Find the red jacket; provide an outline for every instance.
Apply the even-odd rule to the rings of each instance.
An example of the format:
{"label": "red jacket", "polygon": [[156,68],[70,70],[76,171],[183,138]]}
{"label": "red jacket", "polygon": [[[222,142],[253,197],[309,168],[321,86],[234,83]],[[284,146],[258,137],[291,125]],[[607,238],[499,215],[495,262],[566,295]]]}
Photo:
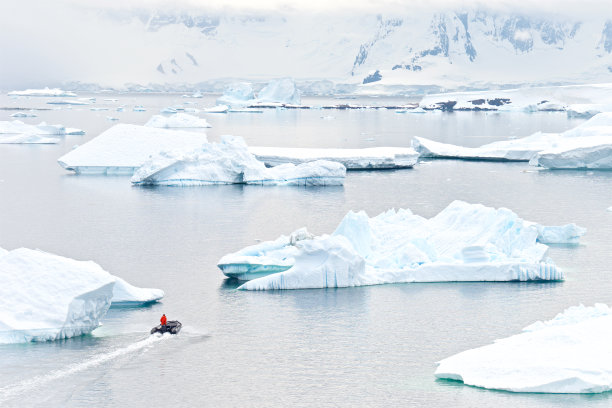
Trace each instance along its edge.
{"label": "red jacket", "polygon": [[166,325],[167,321],[167,319],[165,315],[163,315],[160,320],[160,321],[162,325]]}

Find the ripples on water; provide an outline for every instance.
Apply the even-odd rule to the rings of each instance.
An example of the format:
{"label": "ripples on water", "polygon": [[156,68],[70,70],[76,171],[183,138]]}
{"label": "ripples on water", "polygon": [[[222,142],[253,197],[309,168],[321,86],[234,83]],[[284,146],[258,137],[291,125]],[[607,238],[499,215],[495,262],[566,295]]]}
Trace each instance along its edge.
{"label": "ripples on water", "polygon": [[[429,161],[409,170],[349,173],[344,187],[321,188],[240,186],[133,188],[126,177],[76,177],[62,170],[55,161],[75,144],[82,144],[113,124],[105,116],[119,116],[120,122],[142,124],[163,107],[186,101],[176,96],[96,95],[99,101],[110,96],[127,105],[125,112],[94,112],[84,108],[42,111],[27,123],[43,121],[87,129],[87,136],[68,136],[57,146],[0,146],[0,246],[11,249],[22,246],[40,249],[78,259],[93,259],[109,271],[138,286],[163,288],[167,295],[162,303],[138,309],[112,309],[94,335],[50,343],[0,346],[0,406],[153,406],[166,394],[175,406],[488,406],[509,407],[610,406],[610,395],[524,395],[483,390],[434,379],[435,361],[519,332],[523,327],[579,303],[611,302],[609,241],[612,231],[612,172],[536,171],[524,163]],[[371,216],[393,207],[403,207],[430,218],[455,199],[511,208],[525,219],[551,225],[574,222],[589,229],[580,246],[552,246],[548,254],[568,273],[565,283],[460,283],[406,284],[356,288],[255,293],[237,292],[235,283],[224,279],[216,264],[221,255],[305,226],[314,234],[330,233],[348,210],[366,210]],[[516,114],[474,113],[400,115],[388,110],[357,111],[273,110],[258,114],[203,115],[214,127],[206,131],[212,141],[224,134],[242,135],[253,145],[356,147],[389,145],[408,146],[413,135],[471,146],[541,131],[562,131],[581,123],[560,113]],[[146,335],[162,313],[186,325],[177,338],[154,338]],[[14,100],[0,96],[0,106],[45,106],[44,99]],[[144,104],[148,112],[131,112],[130,104]],[[0,120],[8,120],[10,111],[0,111]],[[210,106],[213,98],[193,101]],[[315,98],[313,104],[326,102]]]}

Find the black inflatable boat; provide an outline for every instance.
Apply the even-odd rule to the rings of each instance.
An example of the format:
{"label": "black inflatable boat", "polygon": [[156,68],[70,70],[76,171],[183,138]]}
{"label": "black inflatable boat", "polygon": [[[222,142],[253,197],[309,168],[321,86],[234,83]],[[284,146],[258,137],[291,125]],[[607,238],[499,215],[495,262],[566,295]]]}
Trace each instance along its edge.
{"label": "black inflatable boat", "polygon": [[178,334],[182,327],[182,324],[178,321],[168,321],[167,324],[162,326],[161,324],[151,329],[151,334],[158,333],[164,334],[165,333]]}

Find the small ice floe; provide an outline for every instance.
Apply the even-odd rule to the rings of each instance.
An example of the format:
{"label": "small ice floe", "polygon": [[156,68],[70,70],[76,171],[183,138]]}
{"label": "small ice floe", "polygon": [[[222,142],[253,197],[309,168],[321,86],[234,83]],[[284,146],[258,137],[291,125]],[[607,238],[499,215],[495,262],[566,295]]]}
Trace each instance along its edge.
{"label": "small ice floe", "polygon": [[41,89],[29,89],[21,91],[13,91],[8,93],[9,96],[24,96],[57,97],[76,97],[77,95],[76,93],[62,90],[58,88],[51,88],[53,89],[47,88]]}
{"label": "small ice floe", "polygon": [[137,105],[133,107],[133,111],[136,112],[145,112],[146,110],[147,109],[143,106],[141,105]]}
{"label": "small ice floe", "polygon": [[208,108],[203,109],[203,112],[206,113],[227,113],[229,109],[229,106],[227,105],[216,105],[216,106]]}

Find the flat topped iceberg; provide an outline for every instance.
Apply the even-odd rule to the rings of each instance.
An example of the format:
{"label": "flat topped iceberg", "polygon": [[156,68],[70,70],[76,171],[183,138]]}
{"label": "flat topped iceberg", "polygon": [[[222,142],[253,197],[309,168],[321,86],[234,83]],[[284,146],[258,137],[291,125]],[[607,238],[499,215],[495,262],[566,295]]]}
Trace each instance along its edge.
{"label": "flat topped iceberg", "polygon": [[18,120],[11,121],[0,121],[0,144],[27,144],[36,143],[40,144],[59,143],[59,136],[78,134],[85,134],[81,129],[67,128],[60,124],[54,125],[50,125],[44,122],[37,125],[30,125]]}
{"label": "flat topped iceberg", "polygon": [[51,88],[53,89],[47,88],[41,89],[29,89],[21,91],[13,91],[8,93],[9,96],[39,96],[50,97],[74,97],[78,96],[73,92],[67,91],[62,90],[58,88]]}
{"label": "flat topped iceberg", "polygon": [[336,148],[295,148],[273,147],[249,147],[249,151],[259,160],[264,162],[268,167],[288,163],[298,164],[316,160],[326,160],[342,163],[349,170],[405,168],[413,167],[417,163],[419,155],[414,149],[401,147],[382,147],[346,149]]}
{"label": "flat topped iceberg", "polygon": [[342,185],[347,171],[341,163],[322,161],[311,162],[298,165],[286,164],[272,168],[268,168],[251,154],[242,138],[231,136],[223,136],[221,143],[205,143],[192,151],[176,150],[163,152],[152,157],[136,170],[132,178],[132,183],[148,185],[177,185],[181,186],[192,185],[228,184],[303,185]]}
{"label": "flat topped iceberg", "polygon": [[[433,218],[427,219],[414,214],[406,209],[390,210],[370,219],[364,212],[349,212],[332,235],[290,241],[286,236],[272,242],[265,242],[225,256],[220,260],[218,266],[226,275],[243,279],[261,276],[244,284],[241,288],[249,290],[343,287],[405,282],[561,280],[564,274],[549,260],[543,258],[548,248],[537,239],[546,239],[545,232],[555,231],[554,242],[575,242],[586,230],[568,227],[545,227],[523,220],[510,210],[503,208],[498,209],[455,201]],[[324,256],[325,252],[336,246],[342,259],[348,259],[349,252],[355,258],[346,274],[340,275],[333,274],[339,260]],[[319,271],[326,276],[314,276],[312,270]],[[359,259],[363,260],[363,270],[360,265]]]}
{"label": "flat topped iceberg", "polygon": [[110,306],[141,305],[157,301],[164,297],[164,292],[158,289],[138,288],[107,272],[93,261],[80,261],[40,251],[23,248],[9,251],[0,248],[0,278],[3,284],[0,290],[0,344],[62,339],[89,333],[97,327]]}
{"label": "flat topped iceberg", "polygon": [[157,154],[161,151],[175,149],[193,149],[207,142],[205,133],[154,128],[127,124],[117,124],[95,138],[71,151],[58,159],[59,164],[66,169],[74,171],[79,174],[123,174],[132,175],[134,171],[152,156]]}
{"label": "flat topped iceberg", "polygon": [[600,393],[612,390],[612,350],[609,345],[612,334],[612,311],[606,304],[597,304],[593,307],[575,306],[567,309],[553,319],[545,322],[538,322],[523,329],[523,333],[499,340],[490,345],[462,352],[441,361],[435,373],[438,378],[462,381],[466,384],[484,388],[517,392],[560,393]]}
{"label": "flat topped iceberg", "polygon": [[78,261],[38,251],[20,248],[0,256],[0,276],[3,283],[0,290],[0,343],[10,343],[53,340],[72,337],[87,333],[99,326],[99,321],[106,313],[111,304],[115,278],[95,263]]}
{"label": "flat topped iceberg", "polygon": [[212,126],[204,119],[202,119],[195,116],[183,113],[177,113],[170,116],[155,115],[143,126],[159,128],[209,128]]}
{"label": "flat topped iceberg", "polygon": [[576,127],[559,134],[549,134],[538,132],[528,137],[511,140],[494,142],[480,147],[472,148],[437,142],[425,138],[417,137],[413,139],[412,145],[422,157],[522,161],[531,161],[531,164],[552,168],[610,168],[610,145],[612,145],[612,113],[601,113]]}

